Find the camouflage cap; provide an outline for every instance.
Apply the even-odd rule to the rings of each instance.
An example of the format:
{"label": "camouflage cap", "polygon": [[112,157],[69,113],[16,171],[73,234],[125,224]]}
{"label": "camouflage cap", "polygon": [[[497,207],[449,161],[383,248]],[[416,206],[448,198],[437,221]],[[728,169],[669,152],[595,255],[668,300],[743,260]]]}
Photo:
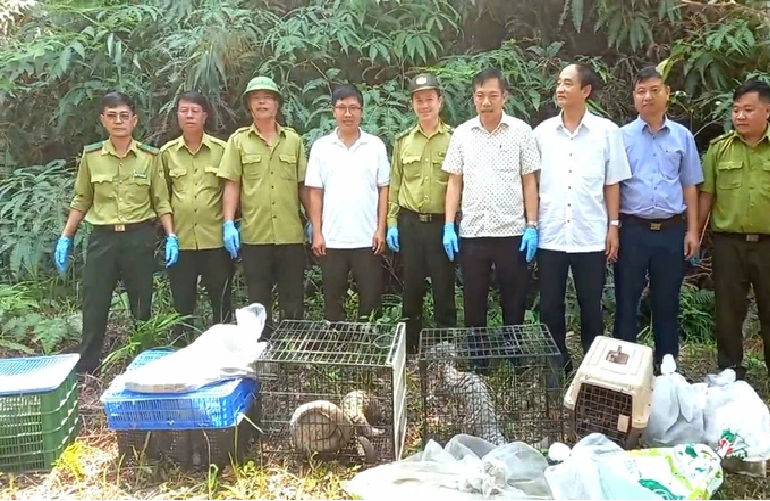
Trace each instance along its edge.
{"label": "camouflage cap", "polygon": [[411,94],[419,90],[430,89],[435,89],[440,91],[440,85],[437,77],[430,73],[422,73],[415,76],[410,82],[409,89]]}
{"label": "camouflage cap", "polygon": [[246,97],[249,92],[260,90],[265,90],[274,92],[280,96],[280,92],[277,85],[272,79],[268,77],[259,76],[251,79],[247,85],[244,91],[242,96],[244,103],[244,105],[248,107],[246,101]]}

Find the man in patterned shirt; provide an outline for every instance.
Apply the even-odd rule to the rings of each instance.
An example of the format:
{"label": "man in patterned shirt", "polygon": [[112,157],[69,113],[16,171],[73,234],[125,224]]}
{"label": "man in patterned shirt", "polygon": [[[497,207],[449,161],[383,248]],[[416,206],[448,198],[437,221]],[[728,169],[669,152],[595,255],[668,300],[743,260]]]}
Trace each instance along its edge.
{"label": "man in patterned shirt", "polygon": [[[538,232],[537,228],[538,200],[536,173],[539,168],[539,155],[532,129],[524,122],[505,113],[504,109],[507,96],[507,80],[500,70],[493,68],[482,71],[474,77],[472,84],[474,103],[478,116],[458,126],[451,139],[442,169],[449,174],[446,199],[446,217],[443,238],[444,247],[450,260],[459,252],[464,291],[464,315],[466,327],[482,327],[487,325],[487,310],[491,265],[495,267],[505,325],[523,325],[528,284],[527,263],[533,260],[537,248]],[[454,223],[462,197],[462,219],[459,225],[459,243]]]}

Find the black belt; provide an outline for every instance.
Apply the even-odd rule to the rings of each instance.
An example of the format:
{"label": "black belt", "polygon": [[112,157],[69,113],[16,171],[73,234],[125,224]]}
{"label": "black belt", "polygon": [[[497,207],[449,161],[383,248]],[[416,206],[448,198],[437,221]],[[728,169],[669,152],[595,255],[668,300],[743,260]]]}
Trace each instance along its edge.
{"label": "black belt", "polygon": [[642,225],[647,227],[651,230],[656,231],[666,227],[684,223],[685,221],[682,213],[665,219],[648,219],[633,215],[620,213],[620,219],[624,224],[628,223]]}
{"label": "black belt", "polygon": [[727,237],[737,239],[748,242],[758,242],[763,241],[770,240],[770,235],[766,234],[751,234],[731,232],[714,232],[714,235]]}
{"label": "black belt", "polygon": [[125,232],[132,231],[147,227],[152,224],[152,220],[146,220],[141,222],[135,223],[120,224],[112,225],[94,225],[93,227],[95,231],[114,232]]}
{"label": "black belt", "polygon": [[429,223],[432,222],[445,222],[445,213],[418,213],[401,207],[399,213],[404,215],[404,217],[408,217],[412,218],[417,219],[421,222]]}

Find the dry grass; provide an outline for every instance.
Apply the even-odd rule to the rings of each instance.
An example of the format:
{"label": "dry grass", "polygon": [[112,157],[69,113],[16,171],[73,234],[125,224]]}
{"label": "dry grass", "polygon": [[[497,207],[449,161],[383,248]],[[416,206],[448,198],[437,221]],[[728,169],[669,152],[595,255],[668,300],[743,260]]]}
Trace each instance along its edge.
{"label": "dry grass", "polygon": [[[181,472],[166,464],[148,464],[136,467],[122,466],[118,460],[115,434],[107,429],[98,398],[105,386],[103,381],[91,378],[83,382],[80,398],[83,431],[75,444],[69,447],[50,473],[0,476],[0,499],[304,499],[354,499],[342,489],[342,482],[351,478],[358,471],[358,467],[347,467],[334,463],[307,464],[302,467],[262,458],[253,450],[244,466],[226,468],[220,472],[189,474]],[[760,479],[728,474],[723,487],[716,493],[718,499],[770,499],[770,479]],[[689,378],[697,379],[714,370],[715,348],[704,345],[683,346],[680,368]],[[748,379],[765,400],[770,393],[770,384],[761,354],[756,343],[748,340]],[[416,419],[419,399],[411,399],[409,406],[409,419],[412,424],[409,428],[405,453],[410,454],[420,448],[420,437]],[[410,377],[409,391],[412,396],[420,393],[415,380]],[[570,343],[573,353],[577,351],[577,339],[571,338]]]}

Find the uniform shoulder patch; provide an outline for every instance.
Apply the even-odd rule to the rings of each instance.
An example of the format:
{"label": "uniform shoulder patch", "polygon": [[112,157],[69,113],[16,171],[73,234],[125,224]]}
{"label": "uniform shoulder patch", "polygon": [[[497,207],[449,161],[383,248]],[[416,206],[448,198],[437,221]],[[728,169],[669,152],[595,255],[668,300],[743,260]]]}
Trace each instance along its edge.
{"label": "uniform shoulder patch", "polygon": [[250,130],[251,128],[251,126],[247,126],[245,127],[241,127],[235,130],[231,136],[235,136],[236,135],[241,134]]}
{"label": "uniform shoulder patch", "polygon": [[85,146],[84,149],[84,153],[95,152],[93,151],[101,150],[103,145],[104,141],[99,141]]}
{"label": "uniform shoulder patch", "polygon": [[159,149],[150,145],[141,142],[137,142],[137,146],[140,150],[144,151],[153,155],[157,155],[159,153]]}
{"label": "uniform shoulder patch", "polygon": [[450,134],[454,133],[455,129],[456,128],[448,124],[447,124],[445,125],[447,130]]}
{"label": "uniform shoulder patch", "polygon": [[730,131],[716,137],[709,142],[710,145],[712,145],[723,141],[727,139],[732,137],[734,133],[733,131]]}
{"label": "uniform shoulder patch", "polygon": [[417,126],[415,126],[405,130],[400,132],[401,133],[396,134],[395,139],[397,140],[407,136],[415,130]]}
{"label": "uniform shoulder patch", "polygon": [[227,143],[223,140],[216,137],[211,136],[211,141],[215,144],[223,148],[225,148]]}

